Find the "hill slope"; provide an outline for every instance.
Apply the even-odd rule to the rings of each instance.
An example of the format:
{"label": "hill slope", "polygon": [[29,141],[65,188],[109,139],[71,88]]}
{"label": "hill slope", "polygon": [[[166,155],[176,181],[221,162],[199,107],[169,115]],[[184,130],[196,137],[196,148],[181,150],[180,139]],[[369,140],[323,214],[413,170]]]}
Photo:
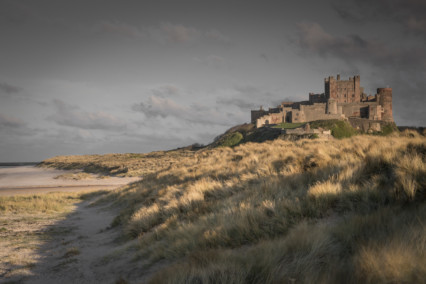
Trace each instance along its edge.
{"label": "hill slope", "polygon": [[[180,150],[138,155],[90,156],[83,165],[112,165],[130,169],[135,173],[143,173],[143,179],[123,189],[109,193],[98,202],[112,202],[121,210],[112,225],[122,231],[122,237],[136,248],[138,257],[131,265],[152,283],[294,283],[376,283],[381,282],[404,283],[416,283],[426,279],[426,254],[426,228],[423,221],[426,217],[426,139],[415,132],[408,131],[386,137],[361,135],[339,140],[305,139],[294,142],[278,139],[261,143],[245,143],[235,147],[219,147],[194,151]],[[67,162],[59,159],[49,165],[78,166],[72,156]],[[225,135],[246,130],[243,140],[253,131],[248,125],[228,131]]]}
{"label": "hill slope", "polygon": [[278,283],[295,281],[299,283],[336,283],[419,282],[426,277],[425,257],[426,231],[423,221],[426,217],[425,195],[426,179],[426,144],[423,138],[357,136],[349,139],[337,140],[302,140],[295,142],[278,140],[259,144],[249,143],[233,148],[227,147],[198,152],[165,170],[148,175],[141,181],[124,190],[111,193],[107,198],[123,208],[113,225],[122,226],[124,234],[131,239],[137,238],[142,271],[157,271],[151,280],[152,283],[218,283]]}

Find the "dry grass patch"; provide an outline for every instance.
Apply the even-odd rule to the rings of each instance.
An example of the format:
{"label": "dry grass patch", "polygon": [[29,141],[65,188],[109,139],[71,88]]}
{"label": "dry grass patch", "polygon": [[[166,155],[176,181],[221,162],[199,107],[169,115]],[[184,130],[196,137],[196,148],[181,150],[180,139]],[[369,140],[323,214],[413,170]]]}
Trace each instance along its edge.
{"label": "dry grass patch", "polygon": [[[104,198],[123,208],[113,225],[121,225],[126,238],[138,241],[139,255],[144,264],[143,269],[158,270],[152,279],[152,283],[219,283],[376,283],[380,282],[403,283],[418,282],[426,278],[426,271],[422,265],[426,261],[424,252],[426,240],[425,227],[421,220],[425,220],[426,178],[426,139],[417,133],[406,131],[399,134],[395,133],[387,137],[362,135],[340,140],[301,140],[294,142],[278,140],[261,143],[246,143],[232,148],[226,147],[191,152],[151,153],[126,160],[121,156],[91,156],[106,168],[123,167],[128,169],[127,173],[142,173],[144,177],[142,181],[107,194]],[[73,157],[67,165],[80,165],[86,163]],[[159,263],[171,263],[164,267]],[[58,160],[51,165],[62,163]]]}
{"label": "dry grass patch", "polygon": [[194,151],[184,150],[177,150],[173,151],[161,151],[144,154],[138,154],[134,153],[122,154],[90,155],[72,156],[59,156],[48,159],[38,165],[42,167],[50,167],[67,170],[82,170],[86,173],[92,173],[101,175],[124,176],[130,177],[135,176],[143,176],[162,170],[166,169],[172,165],[180,162],[180,160],[194,155]]}
{"label": "dry grass patch", "polygon": [[[72,228],[63,228],[53,227],[58,221],[63,219],[75,209],[75,204],[85,199],[93,197],[106,192],[92,192],[88,193],[52,193],[33,195],[23,195],[7,197],[0,197],[0,276],[5,280],[13,282],[20,282],[27,276],[31,275],[31,270],[37,263],[40,257],[36,251],[40,247],[53,236],[60,234],[67,234]],[[77,254],[78,250],[71,248],[67,253],[67,257]]]}
{"label": "dry grass patch", "polygon": [[[404,277],[383,272],[387,277],[367,271],[361,259],[370,259],[378,249],[390,258],[386,251],[390,248],[373,244],[388,227],[391,219],[385,217],[382,224],[373,224],[367,219],[382,211],[392,216],[409,212],[407,216],[426,217],[420,209],[425,199],[425,138],[418,136],[404,135],[400,137],[357,136],[349,139],[331,141],[318,139],[292,142],[278,140],[260,144],[248,143],[232,148],[227,147],[201,151],[181,159],[179,163],[145,176],[144,180],[123,191],[117,191],[108,195],[125,208],[116,220],[116,224],[122,224],[128,237],[138,238],[140,255],[151,266],[164,259],[180,264],[160,271],[153,281],[176,283],[182,283],[200,280],[207,283],[221,281],[238,283],[257,282],[268,283],[294,280],[302,283],[338,283],[342,281],[366,281],[372,283],[388,279],[403,279],[411,273],[416,277],[425,276],[424,271],[417,267],[402,273]],[[366,225],[358,233],[364,236],[362,241],[347,236],[353,236],[341,220],[353,225],[363,216],[367,216]],[[407,240],[396,236],[403,223],[395,226],[389,237],[394,236],[394,243],[407,248]],[[419,261],[419,256],[414,256],[415,250],[407,250],[407,254]],[[360,271],[365,271],[366,278],[353,277]],[[203,257],[200,265],[193,262],[194,257]],[[419,225],[405,227],[409,232]],[[376,233],[369,234],[372,228],[378,228]],[[420,242],[424,242],[426,238],[420,236]]]}

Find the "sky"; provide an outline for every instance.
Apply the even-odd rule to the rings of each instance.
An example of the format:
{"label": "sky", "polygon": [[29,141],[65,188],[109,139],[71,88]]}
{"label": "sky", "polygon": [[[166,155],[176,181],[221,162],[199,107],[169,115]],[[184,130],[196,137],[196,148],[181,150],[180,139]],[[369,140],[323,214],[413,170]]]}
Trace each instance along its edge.
{"label": "sky", "polygon": [[359,74],[366,93],[374,95],[378,87],[393,87],[393,116],[399,126],[426,126],[426,16],[426,0],[288,0],[243,0],[179,0],[132,1],[94,0],[36,0],[0,0],[0,162],[40,161],[56,155],[117,153],[137,153],[171,149],[196,143],[206,144],[232,126],[250,121],[250,109],[274,107],[282,101],[307,99],[309,92],[324,93],[324,77],[340,75],[342,79]]}

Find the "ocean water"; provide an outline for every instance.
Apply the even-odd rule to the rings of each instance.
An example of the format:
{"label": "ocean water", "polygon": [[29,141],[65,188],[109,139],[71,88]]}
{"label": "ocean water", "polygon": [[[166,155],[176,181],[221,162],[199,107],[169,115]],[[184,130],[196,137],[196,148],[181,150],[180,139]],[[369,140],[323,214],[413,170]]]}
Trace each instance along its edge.
{"label": "ocean water", "polygon": [[38,164],[40,162],[11,162],[1,163],[0,161],[0,168],[20,167],[25,166],[34,166]]}

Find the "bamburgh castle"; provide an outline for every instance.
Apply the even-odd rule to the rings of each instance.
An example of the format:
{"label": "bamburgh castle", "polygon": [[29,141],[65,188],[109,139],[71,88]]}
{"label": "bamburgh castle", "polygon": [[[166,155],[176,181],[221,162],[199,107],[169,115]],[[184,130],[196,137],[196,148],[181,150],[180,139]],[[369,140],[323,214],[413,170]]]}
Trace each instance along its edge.
{"label": "bamburgh castle", "polygon": [[258,128],[270,124],[277,124],[285,122],[291,123],[308,122],[318,120],[341,119],[348,119],[351,124],[356,128],[366,131],[370,129],[380,131],[382,125],[393,121],[392,108],[392,88],[377,88],[377,94],[368,96],[364,93],[364,88],[360,86],[360,76],[351,77],[347,80],[341,80],[338,74],[336,79],[332,76],[325,78],[324,82],[325,92],[320,94],[309,93],[309,101],[293,102],[283,102],[275,108],[271,108],[267,111],[262,108],[251,111],[251,120]]}

